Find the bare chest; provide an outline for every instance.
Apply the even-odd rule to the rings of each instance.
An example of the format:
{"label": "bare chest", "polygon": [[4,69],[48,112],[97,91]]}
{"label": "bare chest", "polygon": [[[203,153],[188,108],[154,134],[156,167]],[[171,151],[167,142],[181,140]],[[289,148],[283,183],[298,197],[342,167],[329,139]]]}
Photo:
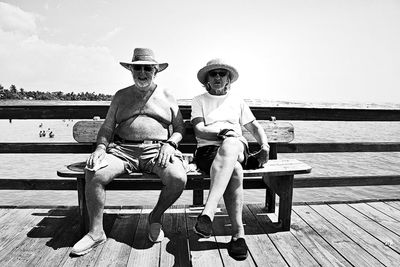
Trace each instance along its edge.
{"label": "bare chest", "polygon": [[117,123],[120,123],[129,119],[133,117],[140,116],[147,116],[153,118],[161,123],[165,123],[169,124],[172,119],[171,108],[171,104],[164,98],[155,95],[143,102],[143,99],[132,97],[132,99],[124,99],[124,104],[119,107],[116,116]]}

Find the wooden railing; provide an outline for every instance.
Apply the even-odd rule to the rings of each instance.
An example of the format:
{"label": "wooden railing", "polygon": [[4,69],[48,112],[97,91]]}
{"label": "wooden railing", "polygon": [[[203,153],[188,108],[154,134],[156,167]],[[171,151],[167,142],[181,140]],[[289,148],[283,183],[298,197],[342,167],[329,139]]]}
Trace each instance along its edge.
{"label": "wooden railing", "polygon": [[[309,121],[400,121],[400,109],[371,109],[327,108],[282,107],[250,107],[257,119],[266,120],[274,117],[278,120],[292,121],[296,120]],[[95,116],[105,117],[108,109],[108,104],[86,104],[82,101],[82,104],[66,105],[0,105],[0,119],[91,119]],[[400,142],[347,142],[297,143],[279,144],[277,148],[278,153],[321,153],[344,152],[400,152]],[[296,178],[294,187],[314,187],[364,185],[400,184],[400,175],[371,175],[365,174],[365,176],[333,177],[318,177]],[[0,153],[90,153],[93,149],[92,145],[69,142],[35,143],[0,142]],[[190,119],[190,105],[179,105],[185,119]],[[191,152],[188,147],[179,147],[184,152]],[[3,180],[0,184],[0,189],[7,183]]]}

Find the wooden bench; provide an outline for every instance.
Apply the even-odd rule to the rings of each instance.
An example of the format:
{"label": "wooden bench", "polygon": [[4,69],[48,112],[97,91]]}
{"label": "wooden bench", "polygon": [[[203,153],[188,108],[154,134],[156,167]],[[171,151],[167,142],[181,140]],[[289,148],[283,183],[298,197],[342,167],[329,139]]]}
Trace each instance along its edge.
{"label": "wooden bench", "polygon": [[[278,229],[286,231],[290,230],[290,223],[292,203],[293,185],[293,179],[295,174],[302,174],[311,172],[311,167],[297,160],[281,160],[277,159],[277,143],[288,143],[294,139],[294,130],[293,125],[287,122],[278,122],[273,120],[271,121],[259,121],[266,133],[271,147],[270,155],[270,159],[264,168],[244,171],[244,189],[266,189],[266,198],[265,203],[267,212],[275,212],[275,199],[277,194],[279,197],[279,208],[278,221],[276,225]],[[106,190],[160,190],[163,186],[160,180],[156,175],[139,173],[134,173],[129,175],[127,174],[118,177],[106,186]],[[77,178],[77,186],[79,207],[79,211],[81,219],[81,230],[82,234],[88,231],[88,215],[86,207],[85,195],[84,162],[79,162],[68,165],[57,171],[58,176],[63,177]],[[78,122],[74,125],[73,132],[74,139],[79,143],[91,143],[94,150],[96,146],[96,137],[103,120],[87,120]],[[201,205],[204,203],[203,190],[209,189],[210,183],[210,177],[200,172],[192,171],[187,174],[188,178],[186,189],[193,190],[193,205]],[[184,153],[190,157],[196,148],[196,141],[194,135],[194,131],[190,123],[185,123],[186,131],[185,135],[178,148]],[[256,141],[247,130],[243,129],[243,134],[249,142],[250,151],[255,151],[260,148]]]}

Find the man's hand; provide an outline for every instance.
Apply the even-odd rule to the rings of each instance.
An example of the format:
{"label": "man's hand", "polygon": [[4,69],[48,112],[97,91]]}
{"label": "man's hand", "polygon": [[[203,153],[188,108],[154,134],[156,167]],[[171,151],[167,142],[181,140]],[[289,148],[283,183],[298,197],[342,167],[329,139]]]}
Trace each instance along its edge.
{"label": "man's hand", "polygon": [[169,162],[173,163],[175,159],[174,157],[175,151],[176,151],[174,147],[167,143],[165,143],[161,146],[157,160],[157,164],[164,168],[166,167],[168,162]]}
{"label": "man's hand", "polygon": [[97,165],[101,163],[101,161],[105,158],[106,152],[104,147],[100,146],[98,146],[95,151],[91,154],[87,160],[86,164],[87,168],[92,169]]}

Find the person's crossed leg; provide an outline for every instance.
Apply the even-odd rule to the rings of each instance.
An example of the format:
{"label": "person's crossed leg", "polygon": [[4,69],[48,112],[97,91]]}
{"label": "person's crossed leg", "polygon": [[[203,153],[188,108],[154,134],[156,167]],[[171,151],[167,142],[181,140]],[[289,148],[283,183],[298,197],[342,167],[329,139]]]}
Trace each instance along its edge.
{"label": "person's crossed leg", "polygon": [[209,237],[212,233],[212,222],[220,199],[224,196],[225,205],[232,224],[232,239],[228,246],[228,251],[231,256],[239,260],[247,258],[247,246],[244,240],[245,233],[242,219],[243,197],[243,169],[241,164],[244,160],[244,145],[240,140],[234,137],[229,137],[224,140],[222,144],[217,151],[211,166],[210,171],[211,184],[209,194],[203,211],[199,217],[193,230],[201,237]]}

